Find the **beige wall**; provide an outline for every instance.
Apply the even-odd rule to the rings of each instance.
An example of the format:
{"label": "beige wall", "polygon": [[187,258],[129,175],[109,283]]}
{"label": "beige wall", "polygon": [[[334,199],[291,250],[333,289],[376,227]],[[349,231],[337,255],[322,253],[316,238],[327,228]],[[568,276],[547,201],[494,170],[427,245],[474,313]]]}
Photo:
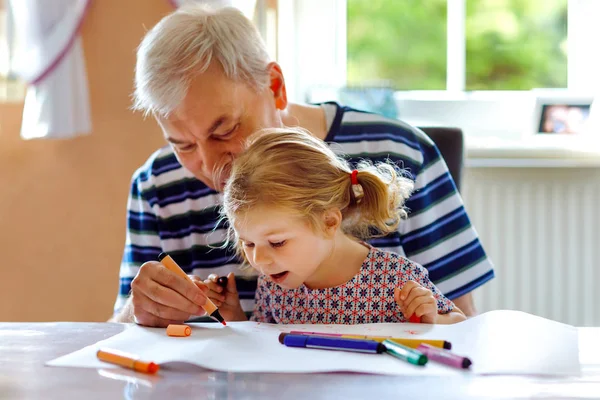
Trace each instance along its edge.
{"label": "beige wall", "polygon": [[21,106],[0,104],[0,249],[2,253],[0,268],[0,321],[104,320],[110,316],[118,285],[118,269],[124,242],[127,191],[131,174],[157,148],[163,145],[159,130],[152,120],[143,121],[140,115],[129,111],[136,47],[144,33],[171,9],[166,0],[104,0],[93,2],[82,31],[92,107],[93,131],[90,136],[62,141],[24,141],[19,138]]}

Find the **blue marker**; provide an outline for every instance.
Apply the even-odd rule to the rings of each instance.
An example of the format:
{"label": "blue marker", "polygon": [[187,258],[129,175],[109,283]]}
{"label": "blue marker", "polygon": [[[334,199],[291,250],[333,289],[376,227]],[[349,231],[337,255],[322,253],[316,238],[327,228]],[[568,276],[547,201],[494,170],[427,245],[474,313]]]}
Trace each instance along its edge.
{"label": "blue marker", "polygon": [[375,354],[385,352],[386,348],[383,344],[372,340],[358,339],[352,339],[336,337],[313,336],[305,335],[300,335],[285,333],[279,334],[279,342],[289,347],[299,347],[356,352]]}

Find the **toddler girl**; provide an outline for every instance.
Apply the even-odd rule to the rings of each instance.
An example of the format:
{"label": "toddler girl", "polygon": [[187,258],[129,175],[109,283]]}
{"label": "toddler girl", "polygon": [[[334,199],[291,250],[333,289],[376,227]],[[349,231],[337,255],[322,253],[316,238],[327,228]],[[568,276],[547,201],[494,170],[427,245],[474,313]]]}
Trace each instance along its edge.
{"label": "toddler girl", "polygon": [[[305,323],[350,324],[390,322],[407,322],[412,316],[424,323],[454,323],[467,319],[462,312],[429,281],[427,269],[397,254],[372,247],[363,240],[393,232],[406,214],[403,205],[413,189],[413,182],[401,175],[391,163],[360,163],[354,168],[332,151],[327,144],[303,130],[292,128],[262,130],[248,140],[248,149],[234,161],[230,178],[225,186],[222,214],[229,222],[230,240],[247,263],[259,273],[253,320],[274,323]],[[205,282],[209,289],[208,294],[227,321],[246,320],[236,289],[234,275],[230,274],[226,288],[217,283],[218,276],[212,275]]]}

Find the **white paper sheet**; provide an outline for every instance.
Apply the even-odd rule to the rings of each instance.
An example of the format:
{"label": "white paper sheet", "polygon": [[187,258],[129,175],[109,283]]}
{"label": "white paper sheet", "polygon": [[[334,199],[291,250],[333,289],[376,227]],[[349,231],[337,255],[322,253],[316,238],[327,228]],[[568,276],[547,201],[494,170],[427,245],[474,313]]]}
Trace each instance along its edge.
{"label": "white paper sheet", "polygon": [[[226,328],[219,324],[192,324],[192,336],[183,338],[167,337],[165,329],[147,328],[132,325],[122,333],[46,363],[50,366],[108,368],[112,366],[98,360],[95,355],[98,348],[108,347],[136,354],[143,360],[156,362],[167,369],[170,362],[183,362],[214,370],[236,372],[323,372],[346,371],[398,375],[447,375],[468,373],[495,374],[576,375],[580,373],[577,330],[573,327],[517,311],[492,311],[455,325],[402,324],[334,325],[276,325],[247,322],[230,322]],[[385,354],[375,355],[312,349],[289,348],[279,343],[278,334],[292,330],[438,339],[451,341],[453,352],[469,357],[473,363],[470,372],[454,369],[431,361],[424,367],[417,367]]]}

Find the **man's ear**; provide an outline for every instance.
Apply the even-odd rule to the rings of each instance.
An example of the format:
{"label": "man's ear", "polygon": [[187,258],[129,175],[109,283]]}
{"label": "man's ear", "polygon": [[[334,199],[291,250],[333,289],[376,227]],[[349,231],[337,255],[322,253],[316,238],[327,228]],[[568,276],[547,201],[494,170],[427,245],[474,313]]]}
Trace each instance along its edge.
{"label": "man's ear", "polygon": [[284,77],[280,66],[275,62],[270,62],[267,67],[269,74],[269,87],[273,95],[275,102],[276,109],[283,110],[286,108],[288,103],[287,99],[287,95]]}
{"label": "man's ear", "polygon": [[336,233],[341,226],[342,220],[342,215],[341,211],[337,208],[333,208],[324,212],[322,217],[323,219],[323,223],[325,234],[328,238],[332,238]]}

